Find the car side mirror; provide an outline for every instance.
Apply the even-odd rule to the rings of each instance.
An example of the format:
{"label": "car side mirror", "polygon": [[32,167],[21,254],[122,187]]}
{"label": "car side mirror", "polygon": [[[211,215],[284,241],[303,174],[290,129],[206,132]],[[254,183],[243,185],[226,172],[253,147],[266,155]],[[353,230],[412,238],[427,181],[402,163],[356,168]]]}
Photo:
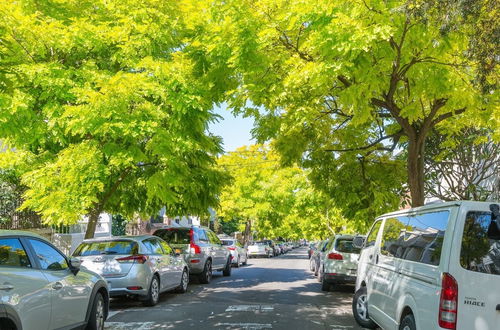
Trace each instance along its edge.
{"label": "car side mirror", "polygon": [[359,249],[363,248],[364,243],[365,241],[365,237],[361,236],[357,236],[353,239],[353,243],[352,243],[354,247]]}
{"label": "car side mirror", "polygon": [[81,260],[80,260],[76,258],[71,258],[69,261],[70,270],[71,270],[74,275],[78,275],[76,274],[79,272],[81,265]]}

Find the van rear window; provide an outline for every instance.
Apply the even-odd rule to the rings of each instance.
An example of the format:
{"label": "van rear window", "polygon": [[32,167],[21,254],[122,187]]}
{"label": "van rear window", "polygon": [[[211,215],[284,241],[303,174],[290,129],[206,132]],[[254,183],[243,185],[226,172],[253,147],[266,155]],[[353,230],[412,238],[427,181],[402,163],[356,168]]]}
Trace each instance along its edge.
{"label": "van rear window", "polygon": [[472,211],[467,213],[464,228],[461,247],[460,260],[461,266],[466,269],[471,271],[491,274],[500,275],[500,229],[497,224],[492,218],[492,214],[489,212]]}

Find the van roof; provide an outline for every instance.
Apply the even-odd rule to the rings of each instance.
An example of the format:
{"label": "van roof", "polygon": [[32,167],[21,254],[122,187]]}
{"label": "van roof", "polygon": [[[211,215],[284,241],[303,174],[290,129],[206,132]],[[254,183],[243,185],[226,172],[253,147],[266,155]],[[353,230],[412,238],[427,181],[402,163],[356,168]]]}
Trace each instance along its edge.
{"label": "van roof", "polygon": [[384,214],[376,218],[384,218],[389,216],[393,216],[405,214],[413,214],[419,212],[433,210],[446,209],[455,206],[462,206],[466,205],[472,207],[477,206],[475,207],[481,206],[500,203],[495,201],[484,202],[472,201],[466,201],[460,200],[462,201],[438,202],[434,202],[427,204],[423,206],[413,208],[400,210]]}

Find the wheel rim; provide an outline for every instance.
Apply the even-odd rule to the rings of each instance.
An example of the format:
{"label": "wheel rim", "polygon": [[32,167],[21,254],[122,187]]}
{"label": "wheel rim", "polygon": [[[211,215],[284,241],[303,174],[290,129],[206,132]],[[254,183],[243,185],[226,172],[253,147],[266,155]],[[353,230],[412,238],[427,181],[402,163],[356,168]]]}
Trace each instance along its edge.
{"label": "wheel rim", "polygon": [[151,295],[154,302],[155,302],[158,300],[159,296],[159,288],[158,281],[155,276],[155,278],[153,278],[153,281],[151,287]]}
{"label": "wheel rim", "polygon": [[99,329],[103,329],[104,327],[104,304],[102,299],[98,299],[96,309],[96,328]]}
{"label": "wheel rim", "polygon": [[186,271],[184,271],[182,275],[182,288],[185,292],[187,290],[188,282],[188,275]]}
{"label": "wheel rim", "polygon": [[359,296],[356,303],[356,311],[358,315],[363,321],[367,321],[369,320],[368,316],[367,301],[367,295],[365,294],[363,294]]}
{"label": "wheel rim", "polygon": [[404,326],[403,330],[411,330],[411,328],[407,325],[405,326]]}

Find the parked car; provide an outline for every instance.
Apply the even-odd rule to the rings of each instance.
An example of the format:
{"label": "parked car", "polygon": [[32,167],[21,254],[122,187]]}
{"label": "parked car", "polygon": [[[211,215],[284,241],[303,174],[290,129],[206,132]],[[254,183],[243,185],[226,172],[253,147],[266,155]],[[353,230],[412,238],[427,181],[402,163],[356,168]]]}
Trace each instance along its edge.
{"label": "parked car", "polygon": [[262,241],[258,241],[260,242],[255,242],[252,244],[248,246],[248,253],[249,257],[264,257],[271,258],[274,254],[273,249],[269,244],[268,242]]}
{"label": "parked car", "polygon": [[357,266],[360,252],[360,248],[353,247],[353,242],[354,236],[348,235],[336,235],[328,244],[320,266],[318,281],[321,282],[323,291],[330,291],[335,285],[342,284],[355,284],[357,272]]}
{"label": "parked car", "polygon": [[272,240],[263,240],[259,242],[263,242],[265,243],[272,248],[273,254],[273,256],[278,256],[280,254],[279,249],[276,245],[274,241]]}
{"label": "parked car", "polygon": [[68,329],[85,327],[93,330],[97,329],[102,330],[108,314],[109,302],[109,295],[106,281],[99,275],[80,266],[79,260],[74,258],[68,258],[49,242],[36,234],[20,231],[0,230],[0,290],[1,294],[0,305],[0,328],[4,330],[16,329],[31,330]]}
{"label": "parked car", "polygon": [[222,245],[226,246],[230,252],[231,254],[231,260],[232,264],[236,267],[240,267],[240,264],[245,265],[247,264],[248,259],[248,255],[247,248],[246,248],[235,239],[229,239],[223,238],[222,240],[221,238]]}
{"label": "parked car", "polygon": [[189,267],[189,273],[194,276],[197,276],[200,282],[206,284],[211,281],[213,271],[221,271],[224,276],[231,276],[231,255],[229,251],[222,243],[215,233],[208,228],[199,226],[191,226],[189,227],[167,227],[157,230],[152,234],[163,239],[173,248],[175,252],[181,254]]}
{"label": "parked car", "polygon": [[313,254],[317,247],[318,242],[313,242],[309,244],[308,253],[308,258],[311,259],[312,254]]}
{"label": "parked car", "polygon": [[187,265],[179,254],[175,253],[167,243],[157,237],[149,235],[141,236],[121,236],[109,238],[103,238],[84,240],[74,251],[73,256],[79,259],[84,267],[97,273],[104,277],[107,281],[111,297],[122,296],[135,296],[144,301],[145,306],[152,306],[156,305],[162,292],[173,290],[182,293],[186,292],[189,281],[189,274]]}
{"label": "parked car", "polygon": [[329,243],[329,239],[319,242],[317,248],[312,255],[310,261],[310,270],[315,274],[313,275],[318,276],[321,263],[321,259],[322,259],[327,247],[328,243]]}
{"label": "parked car", "polygon": [[358,238],[354,239],[355,246],[362,246],[356,281],[356,293],[353,300],[353,310],[356,321],[363,327],[370,328],[380,327],[387,330],[396,329],[466,329],[487,330],[500,329],[500,219],[499,204],[484,202],[459,201],[427,205],[422,207],[385,214],[376,219],[365,240]]}

